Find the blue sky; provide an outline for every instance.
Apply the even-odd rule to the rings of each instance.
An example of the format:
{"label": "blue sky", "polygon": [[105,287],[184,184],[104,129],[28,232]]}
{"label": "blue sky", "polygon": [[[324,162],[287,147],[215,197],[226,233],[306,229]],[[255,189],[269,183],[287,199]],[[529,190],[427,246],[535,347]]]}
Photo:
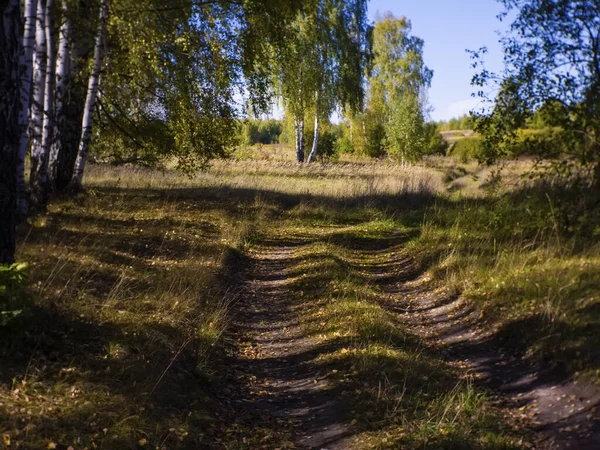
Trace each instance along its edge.
{"label": "blue sky", "polygon": [[370,19],[375,20],[376,12],[383,13],[390,10],[397,17],[404,16],[411,20],[413,29],[412,34],[424,39],[424,59],[427,66],[435,71],[429,95],[429,102],[434,109],[430,117],[435,120],[447,120],[467,112],[478,105],[478,101],[470,96],[474,89],[470,84],[474,71],[471,67],[471,61],[465,49],[475,50],[486,45],[490,53],[486,56],[486,66],[489,70],[498,71],[502,68],[502,54],[496,31],[506,29],[508,25],[495,17],[502,10],[502,6],[494,0],[370,0],[369,11]]}

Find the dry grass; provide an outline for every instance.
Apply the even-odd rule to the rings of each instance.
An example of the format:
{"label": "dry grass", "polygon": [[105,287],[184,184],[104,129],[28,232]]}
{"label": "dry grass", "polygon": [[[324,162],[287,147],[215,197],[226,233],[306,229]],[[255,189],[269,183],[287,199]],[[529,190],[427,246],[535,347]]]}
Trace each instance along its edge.
{"label": "dry grass", "polygon": [[[350,343],[324,360],[349,370],[350,384],[372,402],[374,416],[364,415],[362,445],[425,445],[434,435],[440,444],[483,442],[480,448],[501,448],[511,443],[503,439],[485,397],[461,380],[434,355],[423,353],[391,315],[379,306],[374,284],[364,278],[364,266],[385,266],[396,253],[366,251],[386,236],[401,234],[403,255],[416,261],[440,283],[451,284],[480,306],[493,321],[501,315],[507,328],[530,351],[553,356],[551,345],[567,353],[582,352],[578,370],[595,371],[599,366],[593,339],[598,330],[598,248],[589,244],[592,234],[556,239],[555,215],[544,205],[525,202],[522,194],[510,194],[521,182],[518,175],[531,165],[527,160],[509,164],[505,172],[513,181],[499,190],[491,189],[492,172],[470,164],[461,166],[453,159],[430,158],[420,167],[407,168],[380,161],[356,161],[300,167],[291,161],[266,159],[218,161],[208,170],[191,178],[168,172],[92,165],[86,179],[87,192],[73,199],[59,199],[20,230],[18,260],[30,262],[30,285],[23,313],[0,327],[0,431],[12,448],[45,449],[57,443],[62,448],[219,448],[218,439],[226,430],[213,390],[220,388],[215,357],[223,353],[222,335],[235,297],[237,254],[261,238],[276,238],[287,234],[317,236],[319,243],[307,250],[315,264],[296,268],[309,275],[298,288],[315,302],[320,334],[325,340],[343,338]],[[419,384],[418,378],[426,368],[436,383]],[[558,336],[561,346],[546,336]]]}
{"label": "dry grass", "polygon": [[87,182],[92,186],[153,189],[198,188],[247,190],[276,192],[281,194],[325,196],[339,199],[381,195],[400,195],[406,193],[419,193],[428,194],[444,191],[441,172],[423,167],[404,168],[400,165],[374,162],[354,163],[315,163],[309,166],[300,166],[293,162],[251,161],[237,161],[231,160],[215,162],[207,171],[201,172],[192,177],[185,177],[171,171],[159,172],[141,169],[100,167],[96,167]]}

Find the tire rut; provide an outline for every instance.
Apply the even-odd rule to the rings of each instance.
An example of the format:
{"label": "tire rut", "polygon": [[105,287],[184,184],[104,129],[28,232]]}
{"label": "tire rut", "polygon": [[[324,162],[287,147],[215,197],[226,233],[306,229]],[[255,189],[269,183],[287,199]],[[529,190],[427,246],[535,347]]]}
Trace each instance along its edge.
{"label": "tire rut", "polygon": [[296,251],[304,245],[311,244],[306,240],[284,243],[270,242],[247,254],[248,262],[244,274],[245,293],[236,305],[236,317],[232,328],[236,346],[234,367],[245,388],[240,402],[257,427],[267,423],[268,427],[289,430],[291,441],[295,448],[312,449],[345,449],[345,438],[350,434],[345,425],[347,408],[342,404],[343,395],[331,386],[322,367],[317,367],[314,360],[327,349],[321,348],[315,339],[305,336],[299,318],[304,308],[301,299],[293,289],[294,275],[289,271],[293,265]]}

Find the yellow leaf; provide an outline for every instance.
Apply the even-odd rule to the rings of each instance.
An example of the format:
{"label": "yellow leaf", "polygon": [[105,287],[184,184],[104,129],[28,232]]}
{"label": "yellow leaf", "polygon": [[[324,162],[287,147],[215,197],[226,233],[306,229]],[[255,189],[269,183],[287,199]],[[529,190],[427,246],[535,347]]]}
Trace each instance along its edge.
{"label": "yellow leaf", "polygon": [[11,443],[10,435],[6,434],[4,434],[3,437],[3,441],[5,445],[5,446],[10,447]]}
{"label": "yellow leaf", "polygon": [[55,449],[57,448],[57,444],[53,442],[51,442],[49,443],[47,448],[50,449]]}
{"label": "yellow leaf", "polygon": [[143,438],[138,441],[138,444],[141,446],[145,446],[147,444],[147,440]]}
{"label": "yellow leaf", "polygon": [[358,423],[357,419],[353,419],[351,422],[351,425],[356,425]]}

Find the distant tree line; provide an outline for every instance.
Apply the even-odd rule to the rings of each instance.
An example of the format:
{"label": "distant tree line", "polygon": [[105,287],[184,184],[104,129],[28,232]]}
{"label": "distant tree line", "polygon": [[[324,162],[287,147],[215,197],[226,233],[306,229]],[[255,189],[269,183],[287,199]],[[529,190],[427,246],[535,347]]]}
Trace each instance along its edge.
{"label": "distant tree line", "polygon": [[442,132],[456,130],[473,130],[475,126],[475,117],[470,114],[465,114],[459,117],[453,118],[447,121],[440,121],[436,122],[437,127],[438,131]]}

